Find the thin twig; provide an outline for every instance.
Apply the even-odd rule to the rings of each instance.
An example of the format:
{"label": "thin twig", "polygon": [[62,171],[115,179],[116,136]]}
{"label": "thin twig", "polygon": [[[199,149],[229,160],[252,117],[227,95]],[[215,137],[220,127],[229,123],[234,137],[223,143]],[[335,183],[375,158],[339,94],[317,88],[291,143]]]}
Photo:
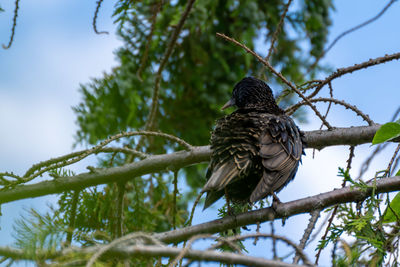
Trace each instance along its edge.
{"label": "thin twig", "polygon": [[119,238],[124,235],[123,234],[124,216],[124,200],[126,188],[126,182],[119,182],[121,183],[117,183],[117,191],[118,195],[116,200],[117,202],[115,216],[116,214],[115,231],[115,238]]}
{"label": "thin twig", "polygon": [[121,237],[117,239],[114,239],[112,242],[97,249],[95,254],[91,257],[89,261],[87,262],[86,267],[91,267],[99,257],[107,251],[111,249],[124,242],[128,241],[132,242],[138,239],[140,240],[145,239],[146,241],[159,246],[163,246],[162,242],[152,237],[150,234],[138,232],[136,232]]}
{"label": "thin twig", "polygon": [[273,68],[267,60],[266,62],[263,58],[243,44],[242,44],[234,39],[220,33],[217,33],[216,35],[228,41],[229,41],[242,48],[249,53],[259,60],[262,63],[274,74],[278,77],[287,85],[294,91],[312,108],[315,113],[329,130],[333,129],[331,125],[327,122],[321,114],[316,108],[296,87],[296,86],[289,81],[280,73]]}
{"label": "thin twig", "polygon": [[360,24],[345,31],[337,36],[334,40],[321,54],[309,68],[309,70],[313,69],[318,63],[320,59],[324,57],[328,52],[340,39],[349,34],[373,22],[381,17],[387,10],[396,0],[391,0],[379,13],[372,18]]}
{"label": "thin twig", "polygon": [[[332,103],[333,102],[329,102],[326,112],[324,116],[325,120],[326,119],[329,113]],[[333,88],[331,83],[329,83],[328,86],[329,86],[329,90],[330,98],[333,98]],[[315,153],[315,149],[313,149],[312,157],[314,160]],[[322,130],[323,126],[323,123],[321,123],[319,130]]]}
{"label": "thin twig", "polygon": [[[357,116],[359,116],[371,126],[376,124],[370,119],[369,115],[364,113],[355,106],[348,103],[343,100],[339,100],[334,98],[324,98],[323,97],[319,98],[309,99],[309,101],[314,103],[319,102],[325,102],[332,103],[344,106],[347,109],[349,109],[356,113]],[[303,101],[302,101],[298,103],[291,106],[285,110],[286,114],[290,115],[292,114],[299,108],[307,102]]]}
{"label": "thin twig", "polygon": [[[282,241],[286,243],[288,245],[294,248],[305,265],[312,265],[307,256],[305,255],[303,250],[297,245],[294,242],[283,236],[269,234],[259,233],[254,233],[252,234],[242,235],[225,238],[229,241],[237,241],[246,239],[251,238],[270,238]],[[210,248],[215,249],[221,246],[222,245],[221,241]]]}
{"label": "thin twig", "polygon": [[[381,152],[389,143],[387,142],[378,145],[370,155],[363,163],[361,166],[359,174],[357,179],[361,179],[363,175],[368,169],[370,165],[370,164],[377,154]],[[396,120],[397,117],[400,112],[400,107],[398,107],[398,108],[394,113],[392,116],[391,120],[392,122]],[[395,166],[397,166],[397,164],[398,160],[396,160]]]}
{"label": "thin twig", "polygon": [[150,19],[151,24],[150,31],[146,39],[146,42],[145,49],[141,58],[140,65],[140,66],[136,74],[141,81],[141,76],[144,69],[146,65],[147,60],[152,38],[154,33],[158,13],[160,12],[163,2],[163,0],[159,0],[157,4],[155,4],[153,16]]}
{"label": "thin twig", "polygon": [[390,143],[382,143],[384,144],[379,144],[373,151],[369,156],[363,163],[360,168],[360,171],[357,179],[361,179],[364,174],[368,169],[370,165],[370,164],[375,157],[377,155]]}
{"label": "thin twig", "polygon": [[67,235],[66,239],[66,243],[69,245],[71,245],[73,234],[75,228],[75,224],[77,211],[77,206],[79,199],[80,190],[77,190],[73,192],[73,194],[71,206],[70,217],[69,222]]}
{"label": "thin twig", "polygon": [[[256,233],[260,233],[261,223],[259,222],[257,222],[256,231]],[[253,245],[257,245],[258,240],[257,236],[255,239],[254,237]]]}
{"label": "thin twig", "polygon": [[[330,217],[328,221],[328,225],[327,226],[324,234],[321,239],[321,240],[325,240],[329,232],[329,229],[336,215],[338,207],[340,206],[336,205],[335,206]],[[354,157],[354,152],[355,148],[354,146],[350,146],[349,151],[349,156],[347,162],[346,172],[348,173],[350,171],[353,157]],[[319,258],[321,253],[323,249],[322,245],[318,250],[317,254],[316,255],[315,264],[318,265]],[[346,181],[347,180],[343,179],[342,186],[343,189],[346,185]]]}
{"label": "thin twig", "polygon": [[155,85],[154,87],[150,114],[145,126],[145,130],[152,130],[154,126],[156,114],[158,109],[158,105],[159,91],[160,84],[162,77],[162,72],[167,62],[175,47],[177,39],[190,12],[195,1],[196,0],[189,0],[177,26],[176,26],[169,43],[166,51],[159,65],[158,70],[155,77]]}
{"label": "thin twig", "polygon": [[192,208],[188,222],[184,225],[189,226],[191,226],[192,220],[194,215],[195,209],[199,202],[202,196],[202,195],[206,192],[202,190],[198,195],[195,200],[193,205]]}
{"label": "thin twig", "polygon": [[394,161],[400,149],[400,144],[399,144],[396,149],[387,167],[384,172],[384,176],[387,177],[389,177],[391,173],[391,168]]}
{"label": "thin twig", "polygon": [[283,12],[280,18],[280,20],[271,40],[270,48],[269,48],[267,56],[264,60],[269,61],[270,58],[274,49],[274,45],[280,32],[283,27],[283,24],[287,13],[292,0],[288,0],[287,4],[286,4]]}
{"label": "thin twig", "polygon": [[[177,265],[178,261],[182,260],[191,248],[192,245],[196,240],[210,238],[215,239],[220,241],[220,243],[227,244],[237,252],[235,253],[242,254],[241,249],[235,244],[227,238],[221,237],[217,237],[213,235],[207,234],[200,234],[192,237],[188,240],[187,244],[183,247],[181,251],[173,261],[167,266],[172,267],[173,267]],[[211,247],[210,249],[207,250],[211,250]]]}
{"label": "thin twig", "polygon": [[388,62],[394,60],[398,60],[400,57],[400,52],[391,54],[380,57],[379,57],[348,67],[338,69],[330,75],[323,80],[319,82],[315,85],[315,90],[307,97],[308,99],[312,98],[317,95],[322,88],[327,84],[333,80],[347,74],[376,65],[377,65]]}
{"label": "thin twig", "polygon": [[[276,240],[278,240],[274,237],[275,235],[274,221],[271,221],[270,224],[271,229],[272,243],[272,250],[273,258],[275,261],[278,257],[277,254],[276,245],[277,247]],[[258,237],[257,238],[258,240]]]}
{"label": "thin twig", "polygon": [[173,183],[174,187],[173,198],[173,206],[172,217],[173,215],[172,221],[173,229],[176,229],[176,222],[177,204],[177,196],[179,192],[178,191],[178,174],[179,170],[175,170],[177,171],[174,171],[174,178]]}
{"label": "thin twig", "polygon": [[8,49],[10,48],[12,44],[14,39],[15,31],[17,23],[18,12],[19,6],[19,0],[15,0],[15,7],[14,11],[13,22],[12,26],[10,39],[8,45],[2,45],[3,49]]}
{"label": "thin twig", "polygon": [[[309,240],[311,234],[313,229],[314,229],[317,221],[320,215],[321,211],[321,209],[315,209],[311,214],[307,228],[306,228],[302,237],[299,244],[299,248],[303,250],[304,250],[308,240]],[[293,260],[293,264],[297,264],[300,258],[300,257],[296,251],[296,254]]]}
{"label": "thin twig", "polygon": [[97,21],[98,15],[101,5],[103,1],[104,0],[98,0],[96,3],[96,7],[92,23],[93,28],[95,33],[98,34],[109,34],[109,32],[105,31],[100,31],[100,33],[97,29]]}

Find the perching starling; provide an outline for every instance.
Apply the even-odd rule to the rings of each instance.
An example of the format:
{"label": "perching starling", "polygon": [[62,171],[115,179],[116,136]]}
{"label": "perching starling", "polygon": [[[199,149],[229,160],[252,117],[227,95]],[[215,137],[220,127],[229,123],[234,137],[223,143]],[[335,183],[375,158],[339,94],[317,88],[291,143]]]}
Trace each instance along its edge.
{"label": "perching starling", "polygon": [[221,109],[236,105],[238,109],[234,112],[218,120],[211,137],[211,144],[212,154],[210,163],[207,173],[207,182],[203,189],[207,194],[204,209],[208,207],[226,194],[229,200],[242,203],[249,202],[253,203],[279,191],[294,178],[305,147],[302,138],[302,134],[294,122],[275,102],[271,89],[264,81],[251,77],[246,77],[236,84],[233,90],[231,99]]}

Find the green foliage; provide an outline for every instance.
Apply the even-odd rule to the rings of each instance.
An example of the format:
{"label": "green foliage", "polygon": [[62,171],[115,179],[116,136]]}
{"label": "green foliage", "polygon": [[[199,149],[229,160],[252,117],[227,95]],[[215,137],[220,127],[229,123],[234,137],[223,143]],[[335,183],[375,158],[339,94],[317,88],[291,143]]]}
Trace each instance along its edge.
{"label": "green foliage", "polygon": [[[158,114],[156,128],[164,132],[171,133],[182,138],[195,145],[208,144],[209,132],[216,118],[221,116],[219,108],[227,99],[234,84],[246,75],[256,75],[262,68],[261,64],[236,47],[216,37],[214,33],[221,32],[240,40],[252,49],[255,45],[255,40],[263,37],[269,40],[276,28],[284,7],[285,1],[215,1],[208,0],[196,2],[179,37],[178,42],[163,72],[160,95],[160,108]],[[185,7],[186,1],[178,1],[174,3],[164,3],[156,21],[154,32],[149,43],[147,38],[151,28],[151,20],[156,4],[152,1],[119,1],[115,12],[116,22],[120,24],[118,33],[126,44],[116,52],[120,65],[100,79],[94,79],[91,83],[81,86],[83,101],[74,108],[79,128],[76,138],[77,142],[93,144],[122,130],[142,128],[148,115],[150,101],[154,84],[154,73],[169,43],[170,36]],[[325,42],[330,21],[328,13],[332,7],[330,1],[303,1],[301,7],[288,13],[286,25],[279,36],[276,45],[277,49],[270,62],[287,77],[297,83],[305,81],[305,69],[311,64],[314,54],[320,54]],[[306,52],[300,44],[302,40],[309,40],[311,50]],[[154,152],[162,152],[166,149],[154,144]],[[141,62],[147,48],[148,55],[145,65]],[[264,52],[268,49],[268,43],[262,48]],[[273,78],[267,73],[268,80]],[[139,77],[138,70],[142,70]]]}
{"label": "green foliage", "polygon": [[396,195],[387,207],[384,213],[383,218],[383,222],[386,223],[396,222],[400,221],[399,217],[400,215],[400,193],[397,193]]}
{"label": "green foliage", "polygon": [[59,224],[58,219],[54,212],[47,213],[43,215],[32,209],[28,211],[28,216],[22,216],[22,218],[17,220],[14,227],[16,243],[17,247],[24,249],[26,253],[34,258],[37,256],[37,251],[43,249],[49,251],[54,251],[60,248],[60,244],[64,241],[66,230],[65,225]]}
{"label": "green foliage", "polygon": [[[159,232],[168,230],[172,228],[173,190],[165,189],[165,184],[161,175],[157,175],[142,179],[135,178],[124,186],[126,191],[123,201],[123,219],[122,223],[124,232],[144,231],[146,232],[155,231]],[[117,203],[118,199],[118,185],[109,185],[100,190],[95,187],[84,190],[79,193],[79,199],[77,207],[74,236],[75,240],[86,245],[111,240],[116,238],[118,223]],[[70,221],[69,214],[71,214],[73,194],[72,192],[66,192],[61,195],[59,202],[60,209],[59,211],[62,215],[64,225],[68,225]],[[188,216],[186,202],[181,201],[178,195],[177,202],[177,208],[178,212],[175,216],[177,227],[182,226]]]}
{"label": "green foliage", "polygon": [[400,136],[400,124],[396,122],[390,122],[381,126],[376,133],[373,139],[372,143],[373,145],[382,143],[393,139]]}
{"label": "green foliage", "polygon": [[[376,213],[382,200],[375,195],[375,188],[372,187],[371,196],[361,203],[340,204],[338,207],[336,216],[337,220],[330,228],[329,235],[327,239],[321,241],[318,248],[327,246],[330,242],[334,243],[338,242],[343,235],[351,236],[357,239],[349,245],[343,241],[344,243],[342,247],[344,254],[335,259],[336,266],[359,266],[362,262],[371,261],[381,264],[388,250],[387,248],[391,245],[390,233],[387,233],[383,227],[381,218]],[[340,167],[338,176],[351,183],[351,185],[365,191],[368,187],[364,182],[354,181],[350,176],[348,172]],[[370,251],[371,258],[365,258],[366,250]]]}
{"label": "green foliage", "polygon": [[[250,55],[223,40],[216,37],[217,31],[226,34],[265,54],[287,2],[282,0],[266,1],[205,0],[195,2],[180,34],[175,47],[162,73],[155,129],[180,137],[193,145],[204,145],[208,143],[211,130],[216,119],[223,115],[219,109],[227,100],[235,83],[247,75],[263,74],[264,67]],[[82,102],[74,108],[77,118],[78,130],[76,136],[77,143],[88,144],[95,144],[112,134],[122,131],[143,129],[148,117],[154,88],[155,74],[170,42],[171,36],[185,9],[187,1],[163,2],[155,21],[152,36],[152,22],[160,2],[156,1],[126,1],[117,1],[114,16],[118,26],[118,34],[124,42],[123,46],[115,52],[119,63],[112,71],[81,86]],[[325,43],[330,24],[329,11],[333,8],[330,1],[315,1],[303,0],[298,7],[290,9],[285,20],[285,25],[278,36],[275,45],[276,50],[270,60],[277,69],[295,83],[300,83],[311,77],[305,70],[315,61],[315,55],[320,54]],[[185,207],[197,194],[204,183],[205,164],[193,167],[185,168],[181,174],[189,188],[182,192],[181,200]],[[140,149],[151,154],[162,153],[179,149],[178,145],[155,138],[145,138]],[[135,198],[127,204],[133,209],[142,207],[148,210],[157,201],[138,197],[146,203],[137,204]],[[170,174],[161,176],[157,183],[164,185],[159,188],[169,189]],[[269,83],[274,84],[278,92],[284,89],[269,73],[265,73]],[[295,101],[290,94],[280,102],[283,107]],[[138,138],[124,140],[124,145],[136,147]],[[113,164],[123,164],[133,159],[119,156]],[[136,178],[141,187],[148,188],[148,179]],[[152,220],[148,225],[163,225],[162,219]],[[255,47],[255,41],[266,39],[264,46]],[[106,166],[111,159],[106,157],[102,164]],[[163,196],[167,193],[159,191]],[[160,196],[153,194],[154,198]]]}

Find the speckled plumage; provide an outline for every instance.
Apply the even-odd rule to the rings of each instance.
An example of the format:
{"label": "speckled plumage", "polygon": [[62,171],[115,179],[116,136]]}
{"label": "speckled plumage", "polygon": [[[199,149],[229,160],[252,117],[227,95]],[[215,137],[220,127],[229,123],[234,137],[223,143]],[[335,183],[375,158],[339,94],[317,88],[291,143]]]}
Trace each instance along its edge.
{"label": "speckled plumage", "polygon": [[236,105],[238,109],[234,112],[218,120],[211,137],[211,143],[212,155],[207,174],[207,182],[203,189],[207,192],[204,210],[224,195],[226,189],[229,199],[235,202],[255,202],[281,190],[284,186],[294,178],[304,150],[304,144],[301,133],[292,119],[288,116],[277,106],[270,88],[265,82],[248,76],[236,84],[232,93],[232,98],[224,107]]}

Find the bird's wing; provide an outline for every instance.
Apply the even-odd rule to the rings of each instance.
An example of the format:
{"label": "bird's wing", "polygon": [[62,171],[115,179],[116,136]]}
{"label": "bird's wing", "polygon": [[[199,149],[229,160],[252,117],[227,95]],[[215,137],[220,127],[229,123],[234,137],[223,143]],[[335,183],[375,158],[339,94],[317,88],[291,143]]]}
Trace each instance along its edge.
{"label": "bird's wing", "polygon": [[253,126],[248,121],[248,116],[242,114],[234,113],[219,120],[213,133],[211,139],[211,147],[213,151],[207,174],[207,182],[203,188],[203,191],[208,191],[204,208],[206,208],[223,196],[225,187],[240,179],[247,174],[252,167],[253,163],[253,159],[257,156],[258,152],[257,144],[259,138]]}
{"label": "bird's wing", "polygon": [[264,168],[262,178],[250,196],[250,201],[253,202],[260,200],[273,192],[276,192],[283,188],[295,175],[303,150],[303,145],[298,128],[290,118],[286,116],[269,120],[268,126],[260,137],[260,147],[259,154],[262,159],[262,164]]}
{"label": "bird's wing", "polygon": [[[217,155],[214,160],[218,159],[220,161],[216,163],[208,180],[206,184],[203,189],[206,191],[213,190],[219,191],[225,188],[229,184],[238,179],[242,171],[244,171],[251,163],[250,155],[247,150],[245,145],[236,144],[232,144],[226,147],[221,151],[217,151],[221,153],[221,156]],[[229,156],[225,159],[222,155],[225,154]]]}

